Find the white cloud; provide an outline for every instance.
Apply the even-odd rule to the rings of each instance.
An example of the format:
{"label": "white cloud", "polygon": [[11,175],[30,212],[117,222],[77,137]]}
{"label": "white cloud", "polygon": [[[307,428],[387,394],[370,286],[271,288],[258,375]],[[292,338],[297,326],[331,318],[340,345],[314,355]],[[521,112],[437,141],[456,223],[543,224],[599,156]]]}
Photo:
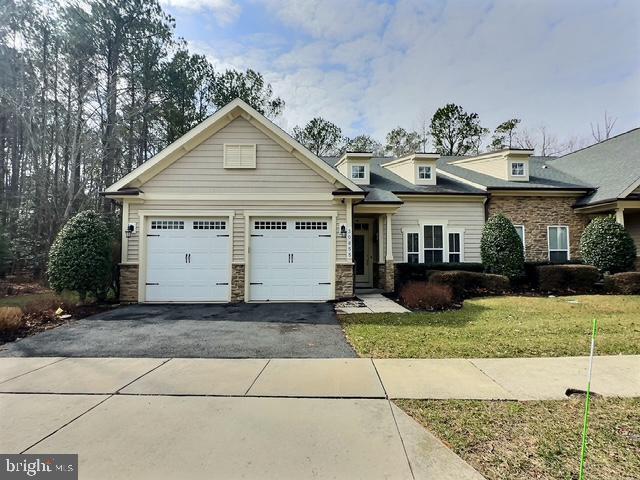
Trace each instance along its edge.
{"label": "white cloud", "polygon": [[341,125],[346,134],[370,133],[381,139],[395,125],[411,127],[423,112],[431,114],[444,103],[453,102],[479,114],[483,125],[491,129],[505,119],[517,116],[531,129],[544,124],[561,138],[590,134],[589,124],[600,119],[605,109],[618,119],[617,128],[621,131],[640,125],[640,40],[637,34],[640,23],[640,4],[628,1],[598,1],[594,0],[515,2],[510,0],[427,2],[420,0],[401,0],[395,5],[363,0],[330,0],[319,2],[264,0],[266,11],[288,27],[305,34],[293,38],[284,30],[269,35],[281,34],[280,41],[255,42],[242,38],[230,38],[225,42],[198,48],[207,50],[218,66],[243,68],[251,67],[261,71],[287,103],[284,117],[278,121],[288,129],[319,114]]}
{"label": "white cloud", "polygon": [[227,25],[235,21],[239,16],[241,9],[239,5],[234,2],[234,0],[159,0],[162,5],[193,11],[210,10],[215,15],[216,19],[220,25]]}

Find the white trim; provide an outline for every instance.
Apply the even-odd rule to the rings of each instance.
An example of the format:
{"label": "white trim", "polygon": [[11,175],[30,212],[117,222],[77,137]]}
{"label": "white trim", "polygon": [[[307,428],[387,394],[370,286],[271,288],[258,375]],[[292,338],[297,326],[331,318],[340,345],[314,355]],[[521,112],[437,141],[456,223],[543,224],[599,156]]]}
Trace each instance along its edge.
{"label": "white trim", "polygon": [[[523,178],[527,176],[526,167],[526,162],[522,161],[510,161],[510,175],[513,177],[523,177]],[[514,167],[515,165],[518,169],[517,165],[522,165],[522,174],[516,173],[514,173]]]}
{"label": "white trim", "polygon": [[[571,260],[570,234],[569,225],[548,225],[547,227],[548,259],[551,262],[550,233],[550,228],[566,228],[567,234],[567,250],[566,248],[567,256],[567,261]],[[554,249],[554,252],[561,252],[566,251],[559,249]]]}
{"label": "white trim", "polygon": [[[418,263],[420,263],[421,256],[420,241],[420,234],[419,230],[415,229],[404,228],[402,229],[404,252],[404,262],[409,263],[408,257],[409,253],[418,255]],[[419,249],[415,252],[409,252],[408,249],[408,238],[407,238],[409,234],[414,234],[418,235],[418,243],[417,247]]]}
{"label": "white trim", "polygon": [[[223,169],[255,169],[257,164],[257,149],[256,144],[230,143],[223,143]],[[250,147],[252,150],[252,162],[247,165],[230,165],[227,158],[229,149],[235,147]]]}
{"label": "white trim", "polygon": [[358,276],[354,269],[354,283],[357,287],[368,288],[373,287],[373,253],[372,249],[373,243],[373,232],[374,218],[355,218],[353,224],[367,224],[368,228],[365,230],[356,231],[354,227],[352,234],[354,238],[358,234],[364,236],[364,241],[363,245],[364,251],[364,259],[365,263],[364,268],[365,273],[362,276],[366,277],[365,280],[358,281]]}
{"label": "white trim", "polygon": [[619,196],[619,197],[623,199],[633,192],[639,187],[640,187],[640,178],[636,180],[627,187]]}
{"label": "white trim", "polygon": [[182,194],[156,193],[144,194],[144,199],[148,201],[152,200],[157,201],[161,200],[166,201],[178,200],[193,201],[218,201],[222,200],[241,201],[288,201],[321,201],[334,200],[336,197],[330,193],[267,193],[261,194],[253,193],[230,193],[220,194]]}
{"label": "white trim", "polygon": [[[367,165],[363,164],[351,164],[350,167],[350,178],[353,180],[364,180],[366,179],[366,175]],[[361,167],[362,171],[362,176],[355,176],[354,173],[354,168],[360,169]],[[359,170],[358,173],[360,173]]]}
{"label": "white trim", "polygon": [[[416,180],[432,180],[433,176],[434,169],[432,165],[428,165],[416,164]],[[428,177],[422,177],[420,171],[422,169],[428,169]]]}
{"label": "white trim", "polygon": [[137,181],[138,186],[145,181],[140,178],[150,178],[158,173],[201,143],[207,138],[239,116],[245,118],[253,125],[261,129],[276,141],[289,147],[291,153],[302,161],[306,162],[326,178],[330,178],[354,191],[359,192],[363,190],[353,182],[328,165],[276,125],[243,101],[239,99],[235,99],[171,144],[149,160],[107,188],[105,193],[117,193],[119,189],[123,188]]}
{"label": "white trim", "polygon": [[122,207],[122,216],[121,249],[121,263],[128,261],[128,239],[126,235],[126,231],[128,226],[129,220],[129,202],[123,200]]}
{"label": "white trim", "polygon": [[337,226],[337,218],[338,212],[334,210],[332,211],[288,211],[284,212],[276,211],[244,211],[245,227],[245,270],[244,283],[245,287],[244,292],[245,293],[244,300],[248,303],[262,303],[262,301],[254,301],[250,300],[250,263],[251,259],[250,252],[251,228],[251,219],[261,217],[316,217],[331,218],[332,227],[331,230],[331,243],[330,262],[332,267],[330,273],[331,277],[331,293],[330,300],[335,299],[337,250]]}
{"label": "white trim", "polygon": [[514,224],[514,227],[522,227],[522,239],[521,239],[523,247],[523,252],[526,256],[526,228],[524,224]]}
{"label": "white trim", "polygon": [[436,153],[414,153],[412,154],[406,155],[397,159],[381,164],[382,167],[386,167],[404,163],[411,161],[420,160],[436,160],[440,158],[440,154]]}
{"label": "white trim", "polygon": [[421,263],[426,263],[424,255],[425,249],[426,249],[424,239],[425,241],[424,228],[426,226],[431,226],[435,227],[438,226],[442,227],[442,249],[438,248],[429,248],[429,250],[435,251],[442,250],[442,263],[448,263],[448,230],[447,225],[448,221],[444,220],[440,220],[436,222],[420,222],[420,228],[421,236],[420,234],[421,259]]}
{"label": "white trim", "polygon": [[[231,286],[232,272],[233,250],[233,223],[234,211],[205,210],[199,211],[197,210],[138,210],[139,223],[138,234],[139,235],[138,272],[138,303],[145,303],[146,289],[146,218],[153,217],[173,216],[180,217],[227,217],[231,231],[229,233],[229,288],[229,296],[227,301],[231,301]],[[213,303],[221,303],[219,302],[210,302]]]}
{"label": "white trim", "polygon": [[453,228],[451,229],[447,229],[447,254],[446,263],[451,263],[449,257],[451,253],[450,249],[449,238],[449,234],[458,234],[460,239],[460,252],[456,252],[461,256],[459,262],[454,263],[463,263],[465,256],[465,228]]}
{"label": "white trim", "polygon": [[531,149],[511,149],[507,148],[504,149],[488,152],[478,155],[457,160],[450,162],[452,164],[472,163],[481,160],[496,158],[506,158],[509,156],[522,156],[529,157],[534,154],[535,150]]}
{"label": "white trim", "polygon": [[437,173],[446,177],[460,182],[468,185],[478,189],[486,191],[487,187],[483,185],[470,181],[454,174],[450,173],[438,168],[435,169]]}

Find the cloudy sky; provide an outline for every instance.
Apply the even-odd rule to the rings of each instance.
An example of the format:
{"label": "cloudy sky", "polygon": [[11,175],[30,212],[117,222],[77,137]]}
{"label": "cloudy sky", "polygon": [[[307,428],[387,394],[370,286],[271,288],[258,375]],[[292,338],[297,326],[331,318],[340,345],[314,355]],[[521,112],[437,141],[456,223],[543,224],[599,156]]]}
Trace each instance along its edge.
{"label": "cloudy sky", "polygon": [[617,118],[616,133],[640,126],[640,0],[399,0],[395,1],[349,0],[162,0],[163,5],[176,19],[178,34],[187,40],[192,51],[206,54],[219,69],[232,67],[238,69],[254,68],[263,73],[286,103],[285,115],[277,122],[287,129],[320,115],[340,125],[348,136],[366,132],[382,139],[388,130],[398,125],[415,129],[422,118],[429,118],[437,108],[451,101],[479,114],[483,126],[493,129],[499,122],[515,116],[523,119],[523,124],[531,130],[543,125],[560,137],[590,136],[590,123],[600,120],[605,110]]}

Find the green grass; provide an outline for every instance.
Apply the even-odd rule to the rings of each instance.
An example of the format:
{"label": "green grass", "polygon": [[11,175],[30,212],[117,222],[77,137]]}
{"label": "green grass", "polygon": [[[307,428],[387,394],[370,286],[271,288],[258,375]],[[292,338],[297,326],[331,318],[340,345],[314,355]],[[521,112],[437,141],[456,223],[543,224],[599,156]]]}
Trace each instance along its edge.
{"label": "green grass", "polygon": [[[488,479],[578,479],[584,399],[572,399],[561,401],[538,401],[532,402],[449,400],[402,400],[395,402],[410,415],[436,435]],[[612,399],[594,398],[592,402],[585,478],[606,480],[640,478],[640,399]]]}
{"label": "green grass", "polygon": [[466,300],[462,309],[436,313],[420,312],[405,314],[360,314],[339,316],[347,337],[361,356],[382,358],[510,357],[557,356],[588,355],[592,320],[597,317],[599,324],[597,354],[640,354],[640,296],[585,296],[548,298],[536,297],[500,297]]}
{"label": "green grass", "polygon": [[39,293],[17,295],[1,298],[0,299],[0,307],[17,307],[24,308],[31,303],[38,302],[51,299],[55,299],[59,298],[55,293],[51,292],[45,292]]}

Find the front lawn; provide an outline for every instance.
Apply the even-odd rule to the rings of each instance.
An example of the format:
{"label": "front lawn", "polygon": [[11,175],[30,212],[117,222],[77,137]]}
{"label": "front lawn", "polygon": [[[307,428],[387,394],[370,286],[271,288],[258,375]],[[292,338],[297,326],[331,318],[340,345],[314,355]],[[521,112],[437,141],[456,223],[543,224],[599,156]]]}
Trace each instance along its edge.
{"label": "front lawn", "polygon": [[[439,400],[402,400],[395,402],[410,415],[427,428],[488,479],[578,479],[584,399],[525,402],[501,401]],[[596,398],[592,401],[586,469],[586,477],[592,479],[611,480],[640,478],[640,399],[612,399]]]}
{"label": "front lawn", "polygon": [[361,356],[381,358],[521,357],[588,355],[592,320],[595,316],[599,323],[597,354],[640,354],[640,296],[590,296],[548,298],[544,297],[498,297],[466,300],[462,309],[442,312],[420,312],[405,314],[357,314],[339,316],[347,337]]}

